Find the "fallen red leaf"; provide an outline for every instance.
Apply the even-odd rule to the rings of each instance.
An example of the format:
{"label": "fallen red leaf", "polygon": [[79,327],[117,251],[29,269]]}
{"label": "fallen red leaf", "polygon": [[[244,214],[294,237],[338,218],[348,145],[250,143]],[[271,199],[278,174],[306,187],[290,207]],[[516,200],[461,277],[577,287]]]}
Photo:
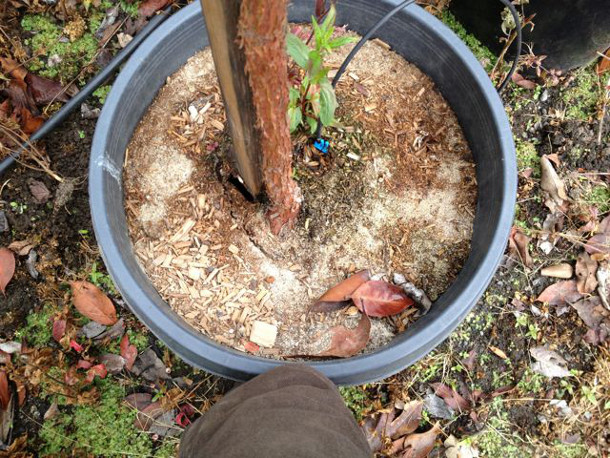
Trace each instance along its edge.
{"label": "fallen red leaf", "polygon": [[66,371],[66,372],[64,376],[64,380],[65,382],[68,386],[72,386],[79,382],[79,378],[77,372],[77,367],[73,366]]}
{"label": "fallen red leaf", "polygon": [[54,321],[52,331],[52,335],[55,341],[60,342],[60,341],[65,334],[66,328],[66,321],[61,319],[59,320]]}
{"label": "fallen red leaf", "polygon": [[71,340],[69,344],[70,348],[74,349],[77,352],[82,352],[84,349],[84,347],[74,340]]}
{"label": "fallen red leaf", "polygon": [[96,376],[97,376],[101,378],[105,378],[107,374],[107,370],[104,364],[99,364],[92,367],[88,370],[87,376],[85,380],[88,383],[92,383]]}
{"label": "fallen red leaf", "polygon": [[8,249],[3,246],[0,250],[0,290],[4,295],[6,287],[9,283],[13,277],[15,270],[15,258],[13,253]]}
{"label": "fallen red leaf", "polygon": [[536,301],[549,303],[550,305],[557,306],[561,306],[567,303],[573,303],[582,298],[582,294],[578,290],[577,285],[575,280],[569,280],[567,281],[561,281],[553,284],[548,287],[537,297]]}
{"label": "fallen red leaf", "polygon": [[172,1],[170,0],[145,0],[139,5],[138,11],[140,16],[148,17],[167,5]]}
{"label": "fallen red leaf", "polygon": [[329,290],[319,298],[317,302],[310,308],[310,311],[315,312],[329,312],[340,309],[348,305],[353,294],[361,285],[370,280],[370,272],[367,270],[362,270],[344,280]]}
{"label": "fallen red leaf", "polygon": [[1,370],[0,373],[0,409],[5,409],[8,405],[10,401],[10,396],[11,396],[9,388],[8,378],[5,371]]}
{"label": "fallen red leaf", "polygon": [[511,229],[509,237],[509,247],[511,254],[518,259],[527,267],[531,267],[533,264],[529,251],[529,244],[531,239],[526,235],[522,231],[519,227],[513,226]]}
{"label": "fallen red leaf", "polygon": [[359,287],[352,295],[352,299],[357,308],[368,316],[379,317],[383,317],[397,314],[401,312],[409,306],[413,305],[414,301],[405,294],[402,288],[383,281],[368,281]]}
{"label": "fallen red leaf", "polygon": [[79,369],[83,369],[87,370],[91,368],[93,365],[91,362],[83,359],[80,359],[77,363],[76,368]]}
{"label": "fallen red leaf", "polygon": [[251,353],[257,353],[260,349],[259,345],[255,344],[254,342],[248,341],[244,344],[244,346],[245,350]]}
{"label": "fallen red leaf", "polygon": [[177,415],[175,419],[176,424],[177,424],[182,427],[185,428],[191,423],[190,419],[187,417],[185,413],[181,411]]}
{"label": "fallen red leaf", "polygon": [[129,343],[129,339],[127,334],[125,334],[122,339],[120,345],[120,354],[125,360],[125,367],[127,370],[131,370],[138,354],[137,347]]}
{"label": "fallen red leaf", "polygon": [[29,135],[35,132],[44,124],[45,120],[40,116],[36,116],[32,114],[30,110],[25,107],[20,107],[20,125],[24,133]]}
{"label": "fallen red leaf", "polygon": [[369,340],[371,325],[370,319],[366,315],[362,315],[361,320],[355,328],[349,329],[342,325],[333,327],[330,331],[332,335],[330,347],[326,350],[316,355],[322,357],[326,356],[345,357],[350,357],[358,353],[364,349]]}
{"label": "fallen red leaf", "polygon": [[596,278],[596,274],[598,266],[598,263],[590,257],[588,253],[583,252],[578,255],[575,270],[577,281],[577,289],[582,294],[587,294],[592,292],[597,288],[598,282]]}
{"label": "fallen red leaf", "polygon": [[465,411],[470,410],[470,403],[452,388],[442,383],[433,383],[432,386],[435,390],[435,394],[443,399],[447,405],[447,406],[456,411]]}
{"label": "fallen red leaf", "polygon": [[424,433],[418,434],[412,434],[393,442],[390,452],[390,456],[398,456],[398,453],[403,453],[399,456],[402,458],[426,458],[434,447],[438,434],[442,432],[442,431],[437,422],[432,429]]}
{"label": "fallen red leaf", "polygon": [[74,281],[70,283],[72,290],[73,298],[73,302],[78,311],[83,315],[103,325],[112,325],[117,322],[116,309],[110,299],[100,290],[94,285],[85,281]]}

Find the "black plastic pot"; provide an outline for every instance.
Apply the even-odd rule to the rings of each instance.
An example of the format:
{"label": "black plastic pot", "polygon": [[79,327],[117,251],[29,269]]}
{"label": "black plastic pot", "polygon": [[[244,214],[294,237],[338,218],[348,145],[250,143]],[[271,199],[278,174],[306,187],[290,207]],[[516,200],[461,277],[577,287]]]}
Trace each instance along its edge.
{"label": "black plastic pot", "polygon": [[[309,362],[338,384],[359,384],[389,376],[416,362],[444,340],[462,320],[486,289],[504,252],[512,220],[516,196],[516,162],[511,131],[502,103],[484,70],[463,43],[439,21],[418,7],[412,6],[396,15],[377,35],[431,77],[456,112],[475,157],[479,192],[471,255],[455,282],[426,315],[386,346],[373,353],[341,360]],[[92,148],[89,188],[94,229],[106,265],[119,290],[131,309],[158,337],[187,362],[212,373],[236,380],[247,380],[284,362],[251,356],[217,344],[192,328],[167,306],[135,259],[129,237],[123,200],[122,169],[127,145],[137,124],[165,80],[208,42],[199,4],[192,4],[174,15],[152,34],[130,59],[113,86],[98,122]],[[338,24],[348,24],[350,29],[362,33],[399,2],[395,0],[372,1],[344,0],[340,3]],[[309,21],[313,2],[306,0],[293,0],[289,11],[290,21]]]}
{"label": "black plastic pot", "polygon": [[[547,55],[543,63],[545,68],[565,71],[585,65],[599,57],[598,52],[603,52],[610,47],[610,5],[608,0],[533,0],[523,6],[526,17],[535,14],[533,21],[535,25],[533,31],[529,26],[524,28],[523,35],[524,43],[530,44],[535,55]],[[452,0],[450,8],[460,22],[489,48],[499,53],[503,46],[498,39],[504,35],[501,30],[501,12],[505,6],[497,0]]]}

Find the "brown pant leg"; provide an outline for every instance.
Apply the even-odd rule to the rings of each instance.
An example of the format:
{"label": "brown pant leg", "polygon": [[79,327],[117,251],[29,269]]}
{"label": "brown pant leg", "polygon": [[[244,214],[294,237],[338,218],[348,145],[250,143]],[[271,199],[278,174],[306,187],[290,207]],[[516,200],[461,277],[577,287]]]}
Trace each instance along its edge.
{"label": "brown pant leg", "polygon": [[277,458],[281,457],[308,458],[312,457],[357,458],[372,457],[366,440],[351,413],[345,405],[335,385],[323,375],[305,365],[286,365],[261,375],[233,390],[188,428],[183,437],[180,447],[180,458],[235,458],[239,457],[258,458]]}

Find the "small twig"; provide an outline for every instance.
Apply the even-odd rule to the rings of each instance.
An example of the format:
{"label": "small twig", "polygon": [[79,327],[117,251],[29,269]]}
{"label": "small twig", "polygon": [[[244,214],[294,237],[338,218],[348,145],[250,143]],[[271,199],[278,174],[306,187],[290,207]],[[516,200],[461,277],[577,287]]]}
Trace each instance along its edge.
{"label": "small twig", "polygon": [[605,119],[608,100],[610,99],[610,77],[607,82],[603,99],[603,104],[600,122],[599,125],[597,141],[598,145],[602,144],[603,131],[604,127],[604,121]]}

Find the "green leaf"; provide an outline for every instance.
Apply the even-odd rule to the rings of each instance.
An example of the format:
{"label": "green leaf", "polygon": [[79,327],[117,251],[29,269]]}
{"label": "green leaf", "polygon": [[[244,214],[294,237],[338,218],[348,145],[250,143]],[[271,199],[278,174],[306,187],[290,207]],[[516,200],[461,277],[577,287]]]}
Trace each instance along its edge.
{"label": "green leaf", "polygon": [[298,89],[291,87],[289,90],[289,105],[291,106],[295,106],[298,101],[300,97],[300,93]]}
{"label": "green leaf", "polygon": [[297,64],[300,68],[306,69],[308,65],[308,62],[310,51],[309,47],[299,38],[295,35],[291,33],[288,33],[286,41],[287,43],[287,52],[293,59]]}
{"label": "green leaf", "polygon": [[357,42],[360,40],[356,37],[344,36],[335,39],[329,42],[329,47],[334,50],[344,46],[348,44]]}
{"label": "green leaf", "polygon": [[302,121],[302,113],[299,107],[290,107],[288,111],[289,120],[290,124],[290,132],[292,133],[297,130]]}
{"label": "green leaf", "polygon": [[320,120],[324,126],[329,126],[334,122],[335,116],[335,111],[338,106],[334,89],[328,80],[324,80],[320,82]]}
{"label": "green leaf", "polygon": [[330,38],[334,30],[334,26],[336,18],[336,8],[332,4],[321,26],[322,31],[323,31],[326,38]]}
{"label": "green leaf", "polygon": [[316,119],[309,117],[307,117],[306,120],[310,128],[310,133],[312,134],[316,132],[317,128],[317,124],[318,124]]}
{"label": "green leaf", "polygon": [[320,77],[320,73],[324,71],[322,57],[319,51],[315,50],[309,51],[309,67],[307,70],[310,76],[311,80],[314,85],[318,81]]}

